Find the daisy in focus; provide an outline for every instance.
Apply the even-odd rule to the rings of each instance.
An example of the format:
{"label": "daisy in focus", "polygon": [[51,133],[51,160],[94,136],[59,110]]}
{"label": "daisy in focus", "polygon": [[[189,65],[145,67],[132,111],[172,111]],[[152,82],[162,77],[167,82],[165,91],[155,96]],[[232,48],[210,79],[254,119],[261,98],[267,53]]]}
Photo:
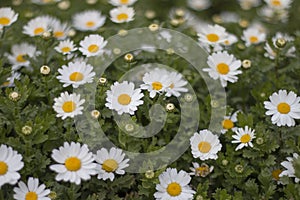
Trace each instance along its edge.
{"label": "daisy in focus", "polygon": [[160,94],[166,91],[166,87],[167,89],[171,84],[168,76],[168,72],[167,71],[163,69],[155,68],[155,69],[151,71],[144,74],[143,79],[144,85],[143,83],[140,87],[144,90],[148,90],[150,93],[150,97],[153,98],[157,95],[155,94]]}
{"label": "daisy in focus", "polygon": [[209,167],[207,164],[203,163],[200,166],[199,163],[193,162],[193,167],[190,167],[190,170],[193,172],[188,173],[191,175],[205,177],[213,171],[214,167],[214,166]]}
{"label": "daisy in focus", "polygon": [[87,180],[91,179],[91,175],[95,175],[96,173],[95,169],[96,165],[94,162],[93,154],[89,150],[86,144],[82,145],[78,143],[71,142],[71,144],[65,141],[63,146],[59,147],[59,149],[54,149],[51,156],[58,164],[51,165],[50,168],[51,170],[56,172],[57,174],[55,179],[58,181],[70,182],[79,185],[81,182],[81,180]]}
{"label": "daisy in focus", "polygon": [[97,151],[96,155],[95,156],[95,161],[98,163],[96,168],[98,175],[98,179],[102,179],[105,180],[109,179],[113,181],[115,177],[115,174],[124,175],[125,173],[124,168],[125,168],[129,166],[128,161],[129,163],[129,159],[124,159],[125,155],[122,151],[123,150],[113,147],[108,151],[107,149],[103,148]]}
{"label": "daisy in focus", "polygon": [[264,103],[264,107],[269,111],[266,111],[266,115],[272,115],[271,119],[272,123],[277,125],[278,126],[295,126],[295,120],[293,119],[300,119],[300,97],[296,97],[298,96],[292,91],[291,90],[288,94],[286,90],[279,90],[278,93],[274,93],[269,97],[270,101],[265,101]]}
{"label": "daisy in focus", "polygon": [[61,74],[56,78],[62,83],[64,83],[62,87],[68,87],[66,86],[72,85],[73,88],[77,88],[81,85],[84,85],[85,83],[89,83],[93,82],[93,79],[95,75],[95,72],[93,72],[93,66],[84,62],[76,61],[68,63],[68,66],[64,65],[63,64],[62,68],[58,69],[58,72]]}
{"label": "daisy in focus", "polygon": [[15,151],[10,147],[3,144],[1,144],[0,149],[0,188],[5,184],[9,184],[13,185],[17,183],[17,182],[21,177],[19,173],[17,172],[19,171],[23,168],[24,164],[22,161],[22,156],[16,151]]}
{"label": "daisy in focus", "polygon": [[84,99],[80,99],[80,94],[78,94],[78,95],[74,93],[72,94],[68,94],[68,92],[63,92],[65,93],[61,93],[60,97],[54,99],[55,103],[54,102],[53,108],[57,113],[56,117],[61,117],[63,120],[67,118],[67,117],[74,118],[74,116],[82,114],[83,107],[82,105],[85,101]]}
{"label": "daisy in focus", "polygon": [[40,54],[40,53],[35,46],[25,42],[24,43],[13,45],[11,49],[11,54],[8,54],[6,55],[10,63],[11,65],[12,63],[12,70],[17,70],[21,68],[22,67],[30,67],[30,62],[26,57],[30,58],[34,58]]}
{"label": "daisy in focus", "polygon": [[105,47],[107,43],[102,36],[95,34],[94,34],[86,36],[81,42],[80,40],[80,46],[79,51],[81,51],[83,55],[88,56],[86,57],[96,56],[100,55],[104,53],[104,47]]}
{"label": "daisy in focus", "polygon": [[190,139],[190,141],[192,153],[194,158],[200,158],[200,160],[205,160],[212,159],[216,160],[218,157],[217,153],[221,150],[222,146],[219,139],[217,135],[214,135],[211,131],[207,130],[202,130],[198,133],[197,131]]}
{"label": "daisy in focus", "polygon": [[295,174],[295,169],[293,165],[293,163],[295,159],[299,159],[299,155],[297,153],[293,153],[293,157],[286,157],[287,161],[285,161],[281,162],[281,165],[287,169],[283,171],[279,174],[279,177],[287,176],[290,177],[295,178],[295,183],[299,183],[300,179],[300,177],[296,177]]}
{"label": "daisy in focus", "polygon": [[239,111],[237,111],[230,116],[225,116],[223,122],[222,120],[222,125],[223,129],[221,131],[222,134],[224,134],[229,130],[236,131],[237,128],[234,125],[235,122],[237,122],[237,115]]}
{"label": "daisy in focus", "polygon": [[113,8],[115,9],[110,10],[110,14],[111,20],[112,21],[116,23],[121,23],[133,21],[134,19],[135,12],[133,8],[124,6],[120,6],[122,7]]}
{"label": "daisy in focus", "polygon": [[27,184],[27,185],[22,181],[19,182],[17,187],[14,188],[14,193],[15,191],[14,198],[16,200],[52,200],[48,197],[46,197],[50,194],[50,190],[48,189],[44,189],[47,187],[43,184],[39,185],[39,179],[35,178],[29,177]]}
{"label": "daisy in focus", "polygon": [[253,130],[247,126],[243,127],[245,128],[239,128],[234,132],[237,134],[232,136],[235,140],[232,141],[232,143],[241,143],[236,147],[235,151],[236,151],[243,148],[244,147],[249,147],[247,146],[253,147],[252,141],[255,137],[255,130]]}
{"label": "daisy in focus", "polygon": [[54,49],[58,52],[64,55],[68,55],[77,50],[77,49],[74,44],[74,42],[69,39],[62,41],[59,42],[58,47],[57,45]]}
{"label": "daisy in focus", "polygon": [[225,42],[228,36],[228,33],[227,33],[225,28],[219,25],[215,24],[214,26],[210,25],[208,25],[204,27],[201,28],[199,33],[198,34],[199,39],[200,43],[203,43],[211,45],[216,45]]}
{"label": "daisy in focus", "polygon": [[35,18],[30,20],[23,28],[23,33],[32,37],[36,36],[41,35],[46,31],[50,31],[49,30],[51,27],[52,23],[54,20],[55,19],[49,16],[39,16]]}
{"label": "daisy in focus", "polygon": [[144,96],[141,92],[141,89],[135,89],[134,83],[125,81],[121,83],[117,82],[116,82],[111,86],[110,90],[107,91],[107,95],[106,102],[105,106],[112,110],[115,110],[120,115],[124,113],[128,113],[131,115],[133,115],[139,105],[142,105],[144,102],[140,99]]}
{"label": "daisy in focus", "polygon": [[85,11],[75,14],[73,17],[73,25],[75,29],[82,31],[94,31],[103,26],[105,22],[106,18],[106,17],[101,14],[101,12],[94,10],[87,10],[89,11]]}
{"label": "daisy in focus", "polygon": [[9,26],[15,22],[16,22],[18,18],[18,14],[13,10],[11,9],[13,8],[7,7],[4,7],[0,8],[0,28],[4,27],[8,27]]}
{"label": "daisy in focus", "polygon": [[182,92],[187,92],[188,90],[188,89],[184,87],[188,82],[184,80],[182,74],[175,72],[167,72],[169,73],[168,77],[169,81],[169,87],[166,88],[166,92],[165,96],[169,97],[173,95],[173,96],[178,97],[180,96]]}
{"label": "daisy in focus", "polygon": [[118,6],[116,7],[121,6],[130,6],[134,4],[137,0],[109,0],[109,3],[114,6]]}
{"label": "daisy in focus", "polygon": [[155,199],[158,200],[165,200],[169,199],[176,200],[192,200],[195,193],[195,192],[188,184],[190,183],[191,179],[190,175],[186,172],[182,170],[181,169],[178,173],[176,168],[167,168],[166,171],[159,175],[159,184],[156,185],[156,190],[157,190],[154,194]]}
{"label": "daisy in focus", "polygon": [[214,53],[208,57],[208,59],[207,63],[210,68],[204,68],[203,71],[208,72],[211,78],[215,79],[213,80],[220,79],[222,87],[226,87],[227,86],[227,82],[235,83],[238,79],[237,75],[242,73],[242,71],[238,70],[241,66],[241,61],[236,59],[233,55],[229,54],[225,51],[224,52],[220,52]]}
{"label": "daisy in focus", "polygon": [[265,41],[266,39],[266,34],[262,32],[261,33],[258,29],[250,27],[248,28],[247,29],[243,31],[243,35],[242,38],[245,42],[245,45],[248,47],[254,44],[258,44]]}

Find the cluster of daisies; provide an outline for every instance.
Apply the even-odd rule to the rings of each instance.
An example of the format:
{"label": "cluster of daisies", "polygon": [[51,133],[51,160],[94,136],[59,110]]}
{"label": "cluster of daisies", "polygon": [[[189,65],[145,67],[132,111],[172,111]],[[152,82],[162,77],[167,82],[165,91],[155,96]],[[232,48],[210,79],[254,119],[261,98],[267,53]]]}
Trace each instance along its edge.
{"label": "cluster of daisies", "polygon": [[[102,148],[94,154],[91,152],[86,144],[82,145],[74,142],[69,143],[65,142],[62,146],[57,149],[54,149],[51,156],[57,164],[50,165],[49,168],[53,171],[57,173],[55,180],[73,183],[79,185],[83,181],[90,180],[92,175],[97,175],[97,178],[104,181],[108,179],[113,182],[116,174],[122,175],[125,174],[124,169],[129,166],[129,159],[124,159],[125,155],[122,150],[114,147],[108,150],[109,149]],[[27,184],[19,180],[21,177],[19,172],[24,166],[22,159],[22,155],[8,146],[2,144],[0,147],[0,188],[5,184],[15,185],[17,182],[19,186],[14,188],[14,199],[18,200],[29,199],[40,199],[51,200],[47,197],[51,191],[43,184],[39,185],[39,179],[31,177],[28,178]]]}

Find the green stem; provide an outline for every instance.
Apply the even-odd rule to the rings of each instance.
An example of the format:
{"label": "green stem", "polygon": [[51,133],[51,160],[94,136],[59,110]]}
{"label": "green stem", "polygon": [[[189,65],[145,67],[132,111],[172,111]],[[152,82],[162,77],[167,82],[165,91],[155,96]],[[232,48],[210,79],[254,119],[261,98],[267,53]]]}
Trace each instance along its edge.
{"label": "green stem", "polygon": [[0,200],[4,200],[4,196],[3,191],[0,187]]}
{"label": "green stem", "polygon": [[6,29],[7,28],[3,27],[1,35],[1,39],[3,39],[6,31]]}

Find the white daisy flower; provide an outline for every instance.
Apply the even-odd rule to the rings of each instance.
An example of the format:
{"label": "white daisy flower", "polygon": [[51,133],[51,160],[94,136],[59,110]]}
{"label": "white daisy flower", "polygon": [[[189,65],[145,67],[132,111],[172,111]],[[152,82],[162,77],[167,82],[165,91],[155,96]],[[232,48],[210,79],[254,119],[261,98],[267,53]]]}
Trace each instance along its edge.
{"label": "white daisy flower", "polygon": [[44,189],[47,187],[43,184],[39,185],[39,179],[37,178],[29,177],[27,184],[27,185],[22,181],[21,180],[18,184],[18,187],[16,187],[13,189],[15,193],[13,197],[14,197],[15,200],[52,200],[48,197],[46,197],[50,194],[50,190],[48,189]]}
{"label": "white daisy flower", "polygon": [[197,131],[190,139],[190,141],[193,157],[196,158],[200,158],[200,160],[217,159],[218,157],[217,153],[221,150],[222,145],[219,140],[218,136],[213,134],[211,131],[207,130],[202,130],[198,133]]}
{"label": "white daisy flower", "polygon": [[300,177],[296,177],[295,174],[295,169],[293,165],[293,163],[295,159],[299,159],[299,155],[297,153],[293,153],[293,157],[286,157],[287,161],[285,161],[281,162],[281,165],[287,169],[283,171],[279,174],[279,177],[287,176],[290,177],[295,178],[295,182],[298,183],[299,183],[300,179]]}
{"label": "white daisy flower", "polygon": [[1,144],[0,149],[0,188],[5,184],[9,184],[13,185],[17,183],[21,176],[18,172],[19,171],[23,168],[24,164],[22,161],[22,157],[18,152],[13,150],[12,148],[7,146],[3,144]]}
{"label": "white daisy flower", "polygon": [[250,27],[243,31],[243,35],[242,38],[245,42],[245,45],[248,47],[252,45],[253,44],[258,44],[265,41],[266,39],[266,34],[259,31],[258,29]]}
{"label": "white daisy flower", "polygon": [[210,68],[204,68],[203,71],[208,72],[211,78],[215,80],[220,79],[222,87],[226,87],[227,85],[227,81],[233,83],[237,82],[238,79],[237,75],[242,73],[242,71],[238,70],[241,66],[241,61],[236,59],[233,55],[229,54],[225,51],[224,52],[220,52],[214,53],[208,57],[207,63]]}
{"label": "white daisy flower", "polygon": [[124,175],[125,173],[124,168],[125,168],[129,166],[128,161],[129,163],[129,159],[124,159],[125,155],[122,151],[123,150],[113,147],[108,151],[107,149],[103,148],[97,151],[96,155],[95,156],[95,160],[98,164],[96,168],[98,175],[97,179],[101,179],[105,180],[109,179],[112,181],[114,180],[115,174]]}
{"label": "white daisy flower", "polygon": [[238,0],[239,3],[242,9],[247,10],[251,9],[251,8],[259,6],[261,4],[261,0]]}
{"label": "white daisy flower", "polygon": [[58,20],[54,20],[51,25],[52,30],[53,34],[54,37],[59,40],[63,40],[66,39],[67,36],[69,31],[70,31],[71,27],[66,23],[62,23]]}
{"label": "white daisy flower", "polygon": [[168,77],[169,85],[166,89],[166,93],[165,96],[169,97],[173,95],[173,96],[178,97],[180,96],[182,92],[187,92],[188,90],[188,89],[184,87],[188,82],[184,80],[182,74],[175,72],[167,72],[169,73]]}
{"label": "white daisy flower", "polygon": [[109,0],[109,3],[114,6],[130,6],[134,4],[137,0]]}
{"label": "white daisy flower", "polygon": [[84,99],[80,99],[80,94],[78,94],[78,95],[74,93],[72,94],[68,94],[68,92],[63,92],[65,93],[61,93],[60,97],[54,99],[55,103],[54,102],[53,108],[57,113],[56,117],[62,117],[63,120],[69,117],[73,118],[74,116],[82,114],[83,106],[81,106],[85,101]]}
{"label": "white daisy flower", "polygon": [[192,9],[197,11],[201,11],[206,9],[210,7],[211,3],[211,1],[209,0],[188,0],[187,3],[188,6]]}
{"label": "white daisy flower", "polygon": [[201,28],[199,34],[198,32],[199,41],[202,43],[206,43],[212,45],[220,44],[225,42],[228,36],[228,33],[227,33],[225,28],[221,26],[217,25],[211,26],[213,25],[208,25]]}
{"label": "white daisy flower", "polygon": [[236,131],[236,129],[238,128],[234,127],[234,123],[237,122],[237,115],[239,111],[234,112],[231,116],[225,116],[222,122],[222,124],[223,130],[222,128],[221,133],[225,134],[227,131],[231,129],[232,131]]}
{"label": "white daisy flower", "polygon": [[73,20],[73,25],[75,28],[76,29],[82,31],[94,31],[103,26],[105,22],[106,18],[105,16],[102,16],[101,12],[94,10],[89,10],[87,11],[81,12],[74,15]]}
{"label": "white daisy flower", "polygon": [[235,35],[231,34],[228,34],[228,36],[226,40],[222,43],[224,46],[230,46],[238,41],[238,39]]}
{"label": "white daisy flower", "polygon": [[156,190],[157,190],[154,194],[155,199],[158,200],[192,200],[195,193],[195,192],[188,184],[190,183],[191,179],[190,175],[186,172],[182,170],[181,169],[178,173],[176,168],[167,168],[166,171],[159,175],[159,184],[156,185]]}
{"label": "white daisy flower", "polygon": [[68,65],[69,66],[63,65],[62,68],[58,69],[58,72],[61,74],[56,78],[63,84],[64,82],[63,87],[68,87],[66,86],[72,85],[73,88],[77,88],[81,85],[84,85],[85,83],[89,83],[93,82],[93,79],[96,74],[93,72],[93,66],[84,62],[76,61],[74,62],[69,62]]}
{"label": "white daisy flower", "polygon": [[0,28],[2,27],[6,27],[11,25],[13,23],[17,21],[18,15],[18,14],[14,12],[15,11],[11,9],[13,8],[7,7],[3,7],[1,8],[0,9]]}
{"label": "white daisy flower", "polygon": [[105,47],[107,43],[102,36],[96,34],[92,34],[88,36],[87,36],[81,41],[80,42],[80,46],[82,46],[78,49],[82,52],[83,55],[87,56],[87,57],[100,55],[104,53],[104,52],[103,48]]}
{"label": "white daisy flower", "polygon": [[111,20],[112,21],[116,23],[121,23],[133,21],[134,19],[135,12],[133,8],[124,6],[120,6],[122,7],[113,8],[115,9],[110,10],[110,14]]}
{"label": "white daisy flower", "polygon": [[116,82],[111,86],[110,90],[107,91],[107,95],[106,102],[105,106],[112,110],[113,110],[117,111],[119,115],[123,114],[124,113],[128,113],[131,115],[133,115],[139,105],[142,105],[144,102],[140,99],[144,96],[141,92],[141,89],[137,89],[133,88],[135,87],[133,83],[125,81],[121,83],[117,82]]}
{"label": "white daisy flower", "polygon": [[281,22],[286,23],[288,20],[289,15],[289,11],[285,9],[274,9],[268,6],[263,6],[258,12],[259,15],[266,21],[274,23],[275,22]]}
{"label": "white daisy flower", "polygon": [[291,90],[288,94],[286,90],[279,90],[278,94],[277,92],[274,93],[269,97],[270,101],[265,101],[263,106],[267,109],[266,114],[267,115],[272,115],[271,121],[278,126],[295,126],[295,120],[293,119],[300,119],[300,97],[296,97],[298,96],[293,92]]}
{"label": "white daisy flower", "polygon": [[6,79],[7,81],[3,83],[0,87],[13,87],[15,86],[14,83],[15,78],[16,80],[20,80],[21,73],[13,71],[12,70],[11,76]]}
{"label": "white daisy flower", "polygon": [[54,49],[58,52],[63,54],[64,55],[68,55],[77,50],[77,49],[74,44],[74,42],[69,39],[62,41],[59,42],[58,47],[57,45]]}
{"label": "white daisy flower", "polygon": [[235,23],[239,21],[240,20],[240,16],[236,13],[234,12],[224,11],[220,13],[219,16],[223,24],[224,23]]}
{"label": "white daisy flower", "polygon": [[249,147],[247,146],[253,147],[253,145],[251,141],[255,138],[255,130],[253,130],[247,126],[245,126],[243,130],[243,128],[239,128],[234,132],[237,134],[232,136],[235,140],[232,141],[232,143],[241,143],[236,147],[235,151],[236,151],[243,148],[244,147]]}
{"label": "white daisy flower", "polygon": [[81,145],[80,143],[71,142],[71,144],[67,143],[69,142],[64,142],[64,146],[59,147],[59,149],[54,149],[51,156],[58,164],[50,165],[50,169],[58,173],[55,179],[58,181],[62,181],[74,183],[78,185],[81,183],[81,180],[87,180],[91,179],[91,175],[96,175],[96,163],[94,163],[94,158],[92,152],[90,152],[88,146],[85,144]]}
{"label": "white daisy flower", "polygon": [[211,166],[209,167],[206,163],[202,163],[200,166],[199,163],[193,162],[193,167],[190,167],[190,170],[193,172],[188,173],[191,175],[205,177],[213,171],[214,167],[215,166]]}
{"label": "white daisy flower", "polygon": [[30,20],[23,28],[23,33],[32,37],[35,36],[37,36],[43,34],[44,32],[49,30],[54,19],[52,17],[48,16],[40,16]]}
{"label": "white daisy flower", "polygon": [[282,10],[280,9],[286,9],[290,8],[290,4],[294,1],[292,0],[264,0],[268,6],[274,9]]}
{"label": "white daisy flower", "polygon": [[38,52],[35,46],[24,42],[25,43],[17,44],[12,46],[11,51],[12,54],[6,54],[7,57],[10,63],[11,65],[12,63],[12,70],[17,70],[23,66],[24,67],[29,67],[30,63],[31,62],[24,57],[27,56],[30,58],[34,58],[41,53],[39,51]]}
{"label": "white daisy flower", "polygon": [[146,90],[148,90],[150,93],[150,97],[153,98],[155,97],[157,93],[161,93],[166,91],[166,87],[167,88],[171,85],[170,81],[168,77],[168,73],[167,71],[163,69],[155,68],[155,69],[149,72],[144,74],[143,79],[144,84],[140,85],[141,89]]}

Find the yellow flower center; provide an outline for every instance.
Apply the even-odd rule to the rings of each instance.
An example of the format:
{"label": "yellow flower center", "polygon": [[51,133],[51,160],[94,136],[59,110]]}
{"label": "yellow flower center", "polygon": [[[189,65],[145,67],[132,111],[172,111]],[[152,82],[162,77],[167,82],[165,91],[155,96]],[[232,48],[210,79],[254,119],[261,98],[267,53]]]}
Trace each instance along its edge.
{"label": "yellow flower center", "polygon": [[118,102],[122,105],[128,105],[131,101],[131,97],[127,94],[121,94],[118,98]]}
{"label": "yellow flower center", "polygon": [[124,13],[119,14],[117,16],[117,20],[120,21],[127,20],[129,18],[128,14]]}
{"label": "yellow flower center", "polygon": [[167,193],[171,196],[176,196],[180,195],[181,191],[182,191],[181,187],[178,183],[174,182],[173,182],[169,184],[167,188]]}
{"label": "yellow flower center", "polygon": [[224,75],[228,74],[228,73],[230,69],[228,65],[224,63],[221,63],[217,65],[217,70],[220,74]]}
{"label": "yellow flower center", "polygon": [[284,103],[279,103],[277,106],[278,113],[279,112],[282,114],[288,114],[290,111],[290,105],[286,103],[282,102]]}
{"label": "yellow flower center", "polygon": [[0,162],[0,175],[5,175],[6,174],[8,170],[8,166],[5,162],[1,161]]}
{"label": "yellow flower center", "polygon": [[40,27],[36,28],[34,31],[34,35],[38,35],[44,32],[45,31],[44,28]]}
{"label": "yellow flower center", "polygon": [[217,34],[211,33],[212,34],[207,34],[206,36],[208,41],[213,42],[217,42],[219,40],[219,36]]}
{"label": "yellow flower center", "polygon": [[279,180],[280,177],[278,176],[281,174],[282,170],[281,169],[277,169],[272,171],[272,176],[275,180]]}
{"label": "yellow flower center", "polygon": [[28,192],[25,197],[25,200],[38,200],[38,194],[37,196],[36,192]]}
{"label": "yellow flower center", "polygon": [[174,84],[173,82],[169,87],[169,88],[173,89],[175,85]]}
{"label": "yellow flower center", "polygon": [[120,3],[123,4],[128,4],[129,0],[120,0]]}
{"label": "yellow flower center", "polygon": [[86,22],[86,26],[88,27],[92,27],[95,26],[95,22],[91,21],[87,21],[89,22]]}
{"label": "yellow flower center", "polygon": [[152,85],[153,90],[161,90],[163,86],[162,83],[158,82],[153,82]]}
{"label": "yellow flower center", "polygon": [[65,47],[61,48],[61,51],[65,53],[72,51],[71,50],[71,48],[69,47]]}
{"label": "yellow flower center", "polygon": [[75,82],[82,81],[84,77],[84,75],[82,73],[78,72],[73,72],[69,77],[70,80]]}
{"label": "yellow flower center", "polygon": [[251,138],[252,137],[248,134],[244,134],[240,139],[241,143],[246,143],[250,142]]}
{"label": "yellow flower center", "polygon": [[201,153],[208,153],[209,152],[211,148],[211,144],[209,142],[203,141],[198,144],[198,148]]}
{"label": "yellow flower center", "polygon": [[26,59],[24,59],[24,55],[26,54],[21,54],[16,57],[17,62],[26,62]]}
{"label": "yellow flower center", "polygon": [[255,36],[251,36],[250,38],[250,42],[253,43],[257,43],[258,42],[258,38]]}
{"label": "yellow flower center", "polygon": [[64,32],[60,31],[57,31],[53,33],[54,37],[59,38],[64,36]]}
{"label": "yellow flower center", "polygon": [[209,167],[207,165],[203,165],[195,169],[195,173],[196,175],[205,176],[209,174]]}
{"label": "yellow flower center", "polygon": [[228,119],[224,119],[222,123],[223,128],[226,129],[230,129],[234,127],[234,122],[233,124],[232,120]]}
{"label": "yellow flower center", "polygon": [[113,159],[108,159],[104,161],[102,165],[102,169],[106,171],[107,172],[114,172],[118,167],[118,163]]}
{"label": "yellow flower center", "polygon": [[6,17],[1,17],[0,20],[0,24],[4,26],[9,24],[10,23],[10,19]]}
{"label": "yellow flower center", "polygon": [[279,0],[272,0],[271,3],[273,6],[281,6],[281,1]]}
{"label": "yellow flower center", "polygon": [[89,52],[94,53],[98,51],[99,49],[98,45],[93,44],[89,46],[88,49]]}
{"label": "yellow flower center", "polygon": [[229,40],[228,40],[224,41],[225,46],[226,45],[229,45],[230,44]]}
{"label": "yellow flower center", "polygon": [[78,171],[81,167],[81,163],[80,159],[79,159],[76,157],[69,157],[69,158],[65,160],[65,167],[66,167],[68,171]]}
{"label": "yellow flower center", "polygon": [[66,101],[62,106],[63,111],[67,113],[73,112],[76,108],[76,104],[72,101]]}

